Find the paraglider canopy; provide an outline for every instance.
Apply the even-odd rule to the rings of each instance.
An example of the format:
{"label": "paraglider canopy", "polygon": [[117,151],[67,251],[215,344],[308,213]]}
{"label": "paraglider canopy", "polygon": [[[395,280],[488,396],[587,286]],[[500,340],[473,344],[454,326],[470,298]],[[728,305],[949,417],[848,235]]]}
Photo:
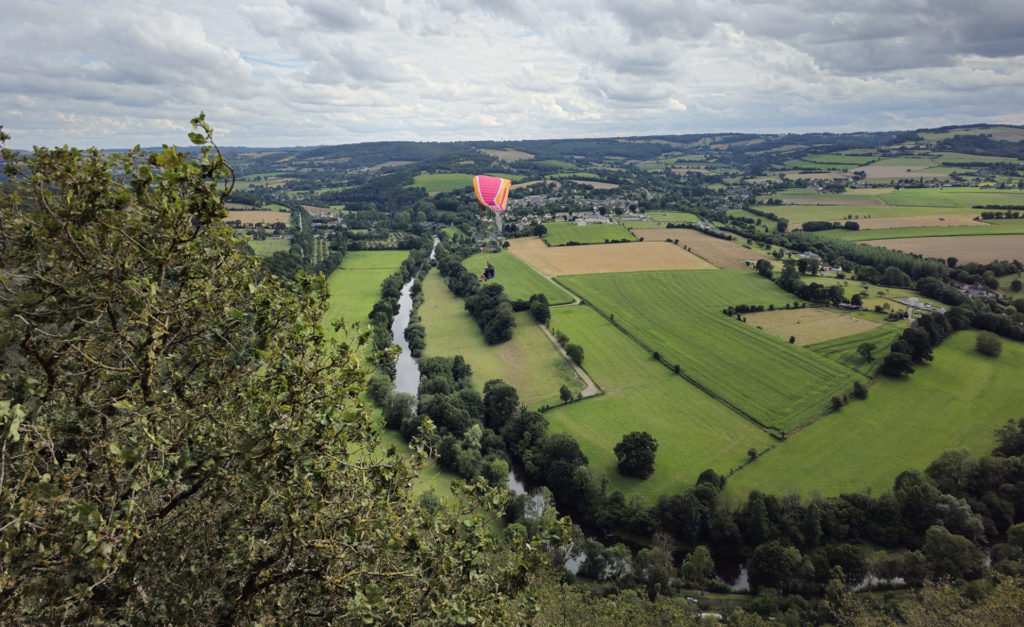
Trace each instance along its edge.
{"label": "paraglider canopy", "polygon": [[[486,207],[496,212],[504,212],[507,204],[511,181],[507,179],[483,175],[478,175],[473,178],[473,185],[478,201]],[[495,214],[499,232],[502,228],[500,213]]]}

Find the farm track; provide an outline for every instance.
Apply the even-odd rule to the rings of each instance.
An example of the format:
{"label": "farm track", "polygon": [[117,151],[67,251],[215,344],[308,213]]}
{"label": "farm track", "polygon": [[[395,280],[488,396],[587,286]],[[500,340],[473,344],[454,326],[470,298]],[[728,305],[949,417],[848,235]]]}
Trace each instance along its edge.
{"label": "farm track", "polygon": [[595,396],[603,393],[603,392],[581,366],[570,359],[563,347],[557,341],[553,335],[545,325],[539,325],[541,330],[548,338],[563,357],[573,368],[577,375],[587,386],[579,393],[585,398]]}

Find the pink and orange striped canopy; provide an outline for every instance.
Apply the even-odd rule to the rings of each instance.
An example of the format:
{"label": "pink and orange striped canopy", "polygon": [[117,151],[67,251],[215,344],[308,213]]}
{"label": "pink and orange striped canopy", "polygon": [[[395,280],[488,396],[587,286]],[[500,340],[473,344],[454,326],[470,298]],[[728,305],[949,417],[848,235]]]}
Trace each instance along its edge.
{"label": "pink and orange striped canopy", "polygon": [[511,181],[507,179],[483,175],[474,176],[473,183],[474,189],[479,202],[485,206],[495,211],[505,211],[507,203],[509,191],[511,186]]}

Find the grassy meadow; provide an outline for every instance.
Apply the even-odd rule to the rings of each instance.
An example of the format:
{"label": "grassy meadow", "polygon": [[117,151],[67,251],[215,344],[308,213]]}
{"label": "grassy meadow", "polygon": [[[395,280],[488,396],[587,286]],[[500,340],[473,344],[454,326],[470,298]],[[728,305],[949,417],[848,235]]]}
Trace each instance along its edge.
{"label": "grassy meadow", "polygon": [[499,253],[480,253],[463,260],[462,264],[468,270],[479,275],[489,262],[495,267],[495,282],[502,284],[510,300],[528,300],[531,295],[542,292],[547,298],[550,305],[565,304],[573,301],[573,297],[560,286],[546,279],[531,267],[510,253],[502,252]]}
{"label": "grassy meadow", "polygon": [[421,174],[414,177],[413,187],[423,187],[429,195],[430,193],[446,192],[473,186],[473,175],[469,174],[455,173],[439,173],[437,174]]}
{"label": "grassy meadow", "polygon": [[994,359],[975,352],[976,331],[959,331],[934,351],[934,362],[918,367],[915,373],[904,379],[882,378],[870,387],[867,401],[855,401],[803,429],[729,478],[725,492],[742,497],[754,488],[774,495],[798,491],[806,497],[816,493],[833,495],[870,489],[875,494],[891,489],[895,477],[905,469],[923,470],[946,449],[965,448],[976,456],[989,454],[995,444],[994,429],[1020,416],[1024,398],[1020,382],[1024,376],[1024,343],[1002,339],[1002,354]]}
{"label": "grassy meadow", "polygon": [[[873,377],[882,361],[889,352],[891,344],[902,331],[904,325],[885,324],[863,332],[827,340],[807,345],[807,349],[843,365],[867,377]],[[872,362],[866,362],[856,349],[864,343],[874,344],[876,348],[872,352]]]}
{"label": "grassy meadow", "polygon": [[263,257],[269,256],[276,252],[287,252],[290,247],[290,239],[279,238],[281,239],[250,240],[249,244],[258,256]]}
{"label": "grassy meadow", "polygon": [[474,386],[480,391],[488,380],[499,378],[517,388],[521,402],[528,405],[558,403],[560,385],[566,385],[575,393],[583,389],[583,383],[576,380],[576,374],[527,312],[517,312],[513,340],[494,346],[487,345],[477,324],[464,309],[464,301],[450,292],[437,271],[432,270],[423,282],[424,303],[418,309],[427,333],[425,356],[445,356],[462,355],[472,368]]}
{"label": "grassy meadow", "polygon": [[794,298],[770,282],[749,271],[695,270],[581,275],[560,277],[559,282],[601,309],[651,350],[658,351],[669,364],[678,364],[682,372],[712,392],[765,425],[787,432],[807,422],[827,409],[830,397],[850,392],[853,381],[862,377],[849,369],[808,350],[796,346],[723,314],[722,309],[731,305],[750,304],[784,306]]}
{"label": "grassy meadow", "polygon": [[[584,366],[604,394],[555,408],[545,413],[552,433],[567,432],[576,438],[588,459],[595,477],[608,477],[608,491],[619,490],[630,496],[641,496],[651,505],[661,494],[677,493],[693,485],[699,473],[710,467],[723,474],[744,462],[748,448],[764,449],[774,441],[768,434],[655,361],[649,354],[589,307],[573,306],[553,309],[551,327],[567,334],[571,340],[584,348]],[[621,476],[617,471],[613,448],[625,434],[637,430],[647,431],[659,442],[654,475],[643,481]]]}
{"label": "grassy meadow", "polygon": [[543,224],[548,232],[542,237],[549,246],[561,246],[571,241],[579,242],[581,244],[598,244],[614,240],[622,240],[635,241],[636,237],[620,224],[599,224],[579,226],[569,222],[547,222]]}
{"label": "grassy meadow", "polygon": [[346,254],[340,268],[331,273],[327,280],[330,297],[324,320],[325,328],[329,328],[330,322],[340,317],[348,324],[358,322],[365,327],[369,319],[369,314],[375,302],[381,298],[380,287],[384,279],[395,272],[408,255],[408,251],[354,251]]}

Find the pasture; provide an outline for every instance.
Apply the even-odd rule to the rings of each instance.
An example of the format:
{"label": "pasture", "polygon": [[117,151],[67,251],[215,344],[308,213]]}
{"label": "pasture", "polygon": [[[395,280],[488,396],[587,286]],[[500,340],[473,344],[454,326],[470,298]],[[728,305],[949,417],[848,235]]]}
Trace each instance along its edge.
{"label": "pasture", "polygon": [[550,246],[562,246],[570,242],[577,242],[581,244],[600,244],[615,240],[622,240],[635,241],[636,237],[620,224],[598,224],[578,226],[570,222],[547,222],[542,225],[548,230],[542,239]]}
{"label": "pasture", "polygon": [[917,237],[909,239],[891,239],[864,241],[862,243],[918,254],[928,257],[944,258],[950,256],[956,257],[962,262],[989,263],[996,260],[1024,259],[1024,234],[998,237],[987,236],[973,237],[960,236],[956,237]]}
{"label": "pasture", "polygon": [[327,280],[329,295],[328,308],[323,321],[326,329],[330,329],[329,324],[337,318],[343,318],[347,324],[358,322],[365,327],[368,322],[370,311],[376,301],[380,299],[380,285],[386,277],[398,270],[401,263],[408,255],[408,251],[354,251],[346,254],[340,268],[331,273]]}
{"label": "pasture", "polygon": [[463,260],[462,264],[468,271],[480,275],[489,261],[495,268],[495,277],[493,281],[502,284],[510,300],[528,300],[531,295],[541,293],[546,296],[550,305],[565,304],[574,301],[573,297],[561,287],[541,275],[535,270],[515,256],[507,252],[499,253],[480,253]]}
{"label": "pasture", "polygon": [[559,389],[564,383],[574,394],[583,389],[583,383],[577,380],[574,371],[527,312],[515,313],[516,325],[512,340],[496,346],[487,346],[478,325],[465,310],[464,301],[451,293],[436,270],[430,270],[422,285],[424,300],[418,311],[426,330],[426,356],[447,356],[462,355],[472,369],[474,387],[481,392],[487,380],[500,378],[516,388],[521,402],[527,405],[559,403]]}
{"label": "pasture", "polygon": [[511,240],[509,251],[544,275],[553,276],[572,274],[679,269],[705,269],[714,268],[711,264],[671,243],[652,241],[612,244],[597,244],[585,246],[547,247],[539,238],[519,238]]}
{"label": "pasture", "polygon": [[796,346],[802,346],[844,337],[873,330],[881,325],[872,321],[840,313],[829,309],[816,307],[799,309],[767,311],[743,314],[747,323],[784,340],[794,337]]}
{"label": "pasture", "polygon": [[919,367],[909,378],[895,379],[884,377],[870,387],[867,400],[854,402],[806,427],[730,477],[725,489],[729,495],[744,496],[754,489],[779,495],[796,491],[807,497],[817,493],[825,496],[868,490],[877,495],[891,489],[896,476],[905,469],[923,470],[946,449],[965,448],[976,456],[989,454],[996,442],[993,430],[1020,416],[1024,393],[1019,383],[1024,377],[1024,344],[1003,339],[1003,353],[997,358],[985,357],[974,350],[976,331],[959,331],[934,350],[934,362]]}
{"label": "pasture", "polygon": [[255,210],[253,211],[227,211],[228,214],[224,221],[237,221],[243,224],[250,225],[272,225],[280,223],[287,227],[290,224],[291,216],[290,212],[282,211],[277,211]]}
{"label": "pasture", "polygon": [[722,309],[731,305],[750,304],[783,306],[794,297],[752,272],[724,270],[709,271],[625,273],[567,276],[558,280],[568,288],[599,308],[652,351],[658,351],[669,364],[679,364],[682,373],[766,426],[787,432],[807,422],[826,410],[830,397],[850,392],[853,381],[862,377],[847,368],[723,314]]}
{"label": "pasture", "polygon": [[[845,336],[808,345],[807,349],[843,365],[867,377],[873,377],[885,356],[890,352],[890,345],[902,331],[905,325],[891,324],[878,324],[869,330],[852,335]],[[874,344],[876,348],[871,353],[872,361],[868,362],[857,352],[857,348],[864,343]]]}
{"label": "pasture", "polygon": [[512,149],[481,149],[481,152],[504,161],[509,162],[532,159],[535,158],[533,154],[523,151]]}
{"label": "pasture", "polygon": [[414,177],[413,187],[423,187],[428,194],[451,191],[473,186],[473,175],[469,174],[455,173],[439,173],[437,174],[421,174]]}
{"label": "pasture", "polygon": [[918,227],[898,228],[866,231],[848,231],[844,229],[837,229],[821,231],[823,235],[848,241],[864,242],[869,240],[894,239],[943,236],[948,237],[971,236],[987,237],[991,236],[1024,235],[1024,220],[994,220],[990,222],[981,222],[968,226],[924,227]]}
{"label": "pasture", "polygon": [[708,235],[693,229],[680,228],[682,229],[646,229],[642,233],[648,241],[661,241],[666,239],[679,240],[677,245],[687,247],[690,251],[715,267],[723,269],[743,269],[747,267],[747,260],[753,265],[758,259],[771,259],[761,251],[748,248],[734,241],[725,240]]}
{"label": "pasture", "polygon": [[700,218],[695,214],[687,212],[663,211],[651,211],[646,214],[653,220],[661,222],[673,222],[677,223],[684,222],[699,222]]}
{"label": "pasture", "polygon": [[[742,463],[749,448],[763,449],[773,442],[769,435],[652,359],[649,354],[590,308],[582,305],[552,309],[552,327],[563,332],[584,348],[586,370],[605,393],[545,412],[552,433],[566,432],[572,434],[589,460],[595,477],[608,477],[608,491],[620,490],[629,497],[638,495],[651,505],[661,494],[678,493],[693,485],[699,473],[710,467],[723,475]],[[643,481],[621,476],[617,471],[613,448],[625,434],[637,430],[648,431],[659,443],[653,476]]]}
{"label": "pasture", "polygon": [[255,239],[247,241],[258,256],[265,257],[277,252],[287,252],[290,247],[290,239],[282,238],[270,238],[272,239],[255,240]]}

